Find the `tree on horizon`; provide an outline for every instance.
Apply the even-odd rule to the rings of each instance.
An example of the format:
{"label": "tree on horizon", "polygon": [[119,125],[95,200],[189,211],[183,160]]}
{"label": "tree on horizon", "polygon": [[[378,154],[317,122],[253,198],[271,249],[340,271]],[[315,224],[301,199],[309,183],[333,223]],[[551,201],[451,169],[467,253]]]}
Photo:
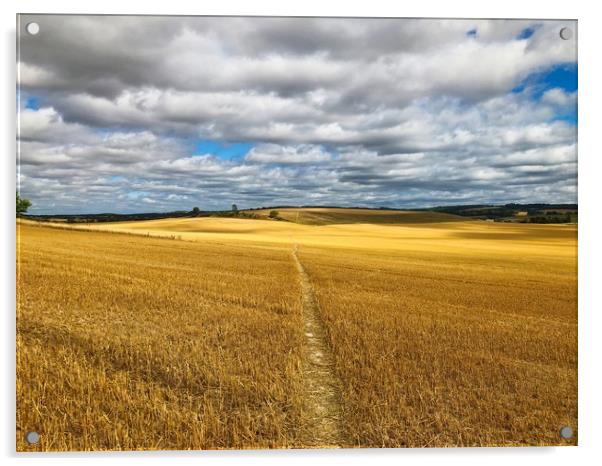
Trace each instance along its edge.
{"label": "tree on horizon", "polygon": [[17,191],[16,194],[16,212],[17,216],[19,216],[27,212],[28,208],[32,205],[30,200],[23,198],[22,199]]}

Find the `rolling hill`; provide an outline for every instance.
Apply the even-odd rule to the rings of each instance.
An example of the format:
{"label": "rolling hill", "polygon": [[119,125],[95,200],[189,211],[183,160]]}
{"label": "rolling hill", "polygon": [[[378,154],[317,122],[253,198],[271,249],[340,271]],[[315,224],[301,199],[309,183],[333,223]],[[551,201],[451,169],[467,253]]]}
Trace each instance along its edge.
{"label": "rolling hill", "polygon": [[272,210],[276,210],[280,219],[300,224],[309,225],[355,224],[363,223],[368,224],[396,224],[419,223],[434,223],[445,222],[466,221],[466,217],[441,212],[376,209],[344,208],[291,208],[259,209],[240,211],[244,214],[256,216],[255,218],[268,219]]}

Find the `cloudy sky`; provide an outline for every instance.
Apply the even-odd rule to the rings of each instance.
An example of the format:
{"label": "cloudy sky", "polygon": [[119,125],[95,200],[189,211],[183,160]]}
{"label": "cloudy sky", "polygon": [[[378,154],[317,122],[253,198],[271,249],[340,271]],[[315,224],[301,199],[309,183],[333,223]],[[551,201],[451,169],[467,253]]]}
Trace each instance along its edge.
{"label": "cloudy sky", "polygon": [[[49,16],[24,15],[20,20],[18,177],[22,195],[33,201],[32,213],[150,212],[171,210],[216,209],[290,204],[416,207],[452,204],[524,202],[577,202],[577,82],[576,39],[560,40],[559,31],[564,25],[576,29],[575,22],[547,21],[261,18]],[[24,32],[26,23],[39,22],[40,33],[32,37]]]}

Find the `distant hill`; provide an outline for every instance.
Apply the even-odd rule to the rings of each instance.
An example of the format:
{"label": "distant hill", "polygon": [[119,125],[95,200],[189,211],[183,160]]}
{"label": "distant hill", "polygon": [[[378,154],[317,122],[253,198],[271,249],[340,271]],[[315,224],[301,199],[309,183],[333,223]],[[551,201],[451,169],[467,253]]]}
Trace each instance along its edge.
{"label": "distant hill", "polygon": [[[439,206],[430,208],[408,210],[387,208],[346,207],[328,206],[281,206],[246,209],[235,212],[230,210],[218,211],[178,211],[158,213],[117,214],[113,213],[85,214],[23,215],[23,218],[40,221],[72,223],[120,222],[192,217],[228,217],[286,221],[309,225],[347,224],[358,223],[387,224],[432,223],[465,221],[469,219],[477,219],[521,223],[577,223],[578,209],[576,204],[519,204],[513,203],[502,205],[474,204],[470,205]],[[277,212],[276,216],[270,215],[273,210]]]}
{"label": "distant hill", "polygon": [[381,209],[324,207],[289,207],[281,208],[254,209],[241,211],[240,215],[261,219],[268,219],[272,210],[277,212],[277,219],[308,225],[347,224],[358,223],[383,224],[395,224],[466,221],[463,217],[442,212]]}
{"label": "distant hill", "polygon": [[486,204],[468,205],[442,206],[425,209],[426,211],[441,212],[472,218],[487,219],[497,221],[521,223],[576,223],[578,219],[578,204],[545,204],[541,203],[531,204],[527,204],[509,203],[504,205],[490,205]]}

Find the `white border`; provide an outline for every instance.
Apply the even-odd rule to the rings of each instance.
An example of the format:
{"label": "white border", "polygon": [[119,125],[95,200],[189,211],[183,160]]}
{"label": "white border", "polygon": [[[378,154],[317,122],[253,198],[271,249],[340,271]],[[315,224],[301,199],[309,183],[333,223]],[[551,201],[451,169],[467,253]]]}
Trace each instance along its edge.
{"label": "white border", "polygon": [[181,452],[66,454],[46,455],[47,464],[79,464],[83,460],[99,464],[143,462],[147,464],[183,463],[226,464],[243,461],[248,464],[322,464],[364,464],[375,461],[382,464],[440,464],[461,465],[544,464],[548,465],[593,464],[602,459],[602,414],[601,410],[602,378],[600,374],[602,303],[599,290],[602,272],[600,263],[602,204],[600,169],[600,152],[595,145],[602,129],[599,112],[602,81],[600,51],[602,23],[593,1],[541,1],[507,0],[496,2],[469,0],[423,0],[405,3],[382,0],[355,2],[328,2],[324,0],[224,0],[208,3],[198,1],[168,0],[161,2],[125,2],[121,0],[84,1],[70,0],[6,0],[0,2],[2,30],[2,61],[0,74],[3,108],[0,112],[0,129],[4,150],[2,156],[2,200],[1,204],[3,263],[2,272],[3,322],[1,402],[0,437],[6,464],[30,464],[42,455],[19,456],[14,451],[14,370],[15,240],[14,213],[15,167],[15,13],[190,14],[255,15],[453,17],[510,18],[512,17],[579,19],[579,286],[579,447],[544,448],[314,451]]}

